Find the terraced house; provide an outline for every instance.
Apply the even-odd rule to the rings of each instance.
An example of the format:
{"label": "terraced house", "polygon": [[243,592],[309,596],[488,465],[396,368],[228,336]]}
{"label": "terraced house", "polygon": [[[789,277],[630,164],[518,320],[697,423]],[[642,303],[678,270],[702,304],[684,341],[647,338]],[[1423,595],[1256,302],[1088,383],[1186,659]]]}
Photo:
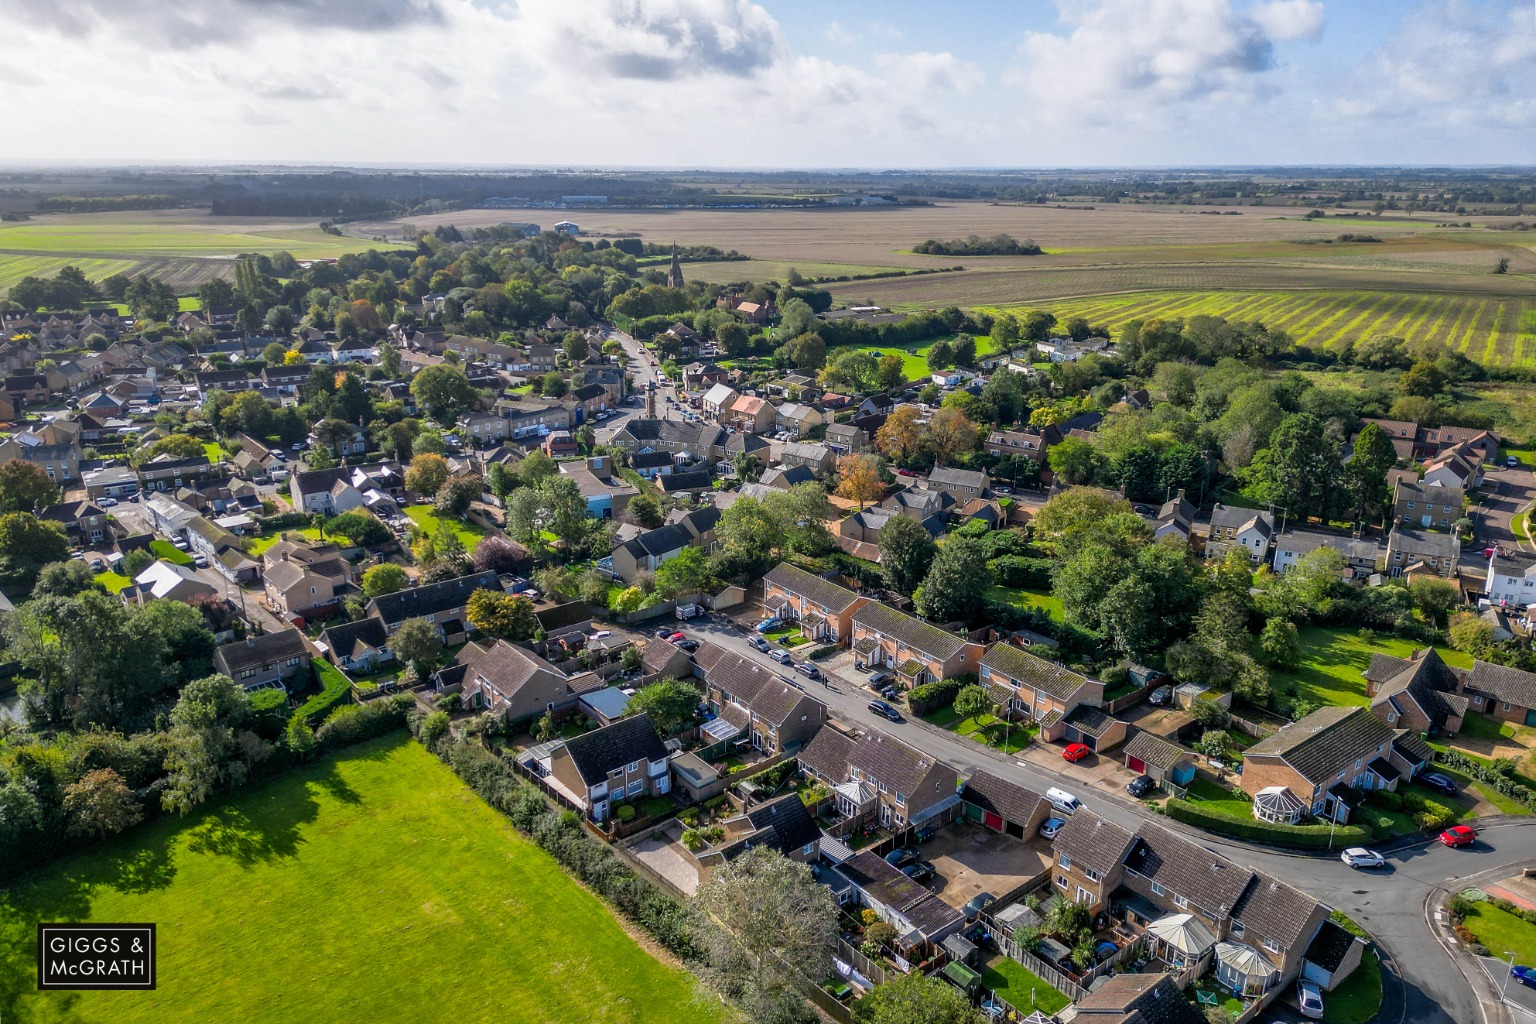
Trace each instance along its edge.
{"label": "terraced house", "polygon": [[767,615],[788,619],[797,623],[802,634],[812,639],[843,643],[852,635],[852,615],[871,601],[847,588],[789,563],[780,563],[764,577],[764,610]]}
{"label": "terraced house", "polygon": [[946,631],[886,605],[870,602],[854,612],[852,638],[856,668],[881,666],[893,669],[906,687],[977,672],[983,652],[983,645]]}
{"label": "terraced house", "polygon": [[958,775],[953,767],[876,729],[855,737],[824,727],[797,756],[801,769],[832,788],[839,819],[828,831],[842,837],[852,833],[855,827],[868,821],[894,830],[938,820],[959,804]]}
{"label": "terraced house", "polygon": [[801,749],[819,732],[826,721],[828,713],[826,705],[759,665],[713,644],[703,644],[696,655],[696,662],[703,675],[707,690],[706,702],[719,721],[707,724],[706,733],[713,742],[729,741],[739,736],[748,737],[753,748],[771,756]]}
{"label": "terraced house", "polygon": [[1054,729],[1081,705],[1097,707],[1103,703],[1104,684],[1033,655],[1008,641],[991,645],[980,660],[979,677],[982,685],[987,687],[997,703],[1040,724],[1045,731]]}

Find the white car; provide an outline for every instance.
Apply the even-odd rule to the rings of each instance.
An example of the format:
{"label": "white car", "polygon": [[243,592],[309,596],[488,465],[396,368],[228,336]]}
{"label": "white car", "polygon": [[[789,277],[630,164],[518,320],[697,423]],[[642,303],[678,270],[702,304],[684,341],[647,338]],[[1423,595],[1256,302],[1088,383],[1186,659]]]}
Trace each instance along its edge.
{"label": "white car", "polygon": [[1304,980],[1297,980],[1297,997],[1298,1007],[1302,1016],[1314,1019],[1322,1019],[1324,1012],[1322,993],[1319,987],[1314,983]]}
{"label": "white car", "polygon": [[1386,862],[1382,855],[1374,851],[1364,848],[1349,848],[1342,852],[1340,857],[1343,863],[1353,868],[1360,869],[1371,869],[1383,867]]}
{"label": "white car", "polygon": [[109,497],[104,497],[97,500],[96,503],[100,508],[110,508],[115,507],[118,503],[118,499]]}

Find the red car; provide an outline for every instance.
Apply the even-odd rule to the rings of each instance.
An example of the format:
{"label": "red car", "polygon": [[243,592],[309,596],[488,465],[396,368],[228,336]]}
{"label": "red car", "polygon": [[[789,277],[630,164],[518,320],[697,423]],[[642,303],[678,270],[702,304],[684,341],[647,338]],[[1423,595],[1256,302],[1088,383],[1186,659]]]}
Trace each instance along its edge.
{"label": "red car", "polygon": [[667,642],[675,644],[685,639],[685,634],[681,632],[674,632],[666,637]]}
{"label": "red car", "polygon": [[1476,838],[1476,831],[1467,825],[1455,825],[1442,832],[1438,837],[1440,842],[1449,847],[1460,847],[1472,844]]}
{"label": "red car", "polygon": [[1063,758],[1069,762],[1075,763],[1083,759],[1091,753],[1091,749],[1087,746],[1081,743],[1073,743],[1065,747],[1062,754]]}

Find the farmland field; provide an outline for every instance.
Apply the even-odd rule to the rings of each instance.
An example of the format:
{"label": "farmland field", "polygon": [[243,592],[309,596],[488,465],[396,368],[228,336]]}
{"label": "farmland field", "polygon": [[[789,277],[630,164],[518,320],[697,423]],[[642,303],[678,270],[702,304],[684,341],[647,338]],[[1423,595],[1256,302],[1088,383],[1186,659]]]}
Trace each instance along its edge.
{"label": "farmland field", "polygon": [[[589,1022],[635,1024],[686,1019],[716,1024],[723,1014],[718,1001],[699,999],[689,975],[656,960],[631,938],[605,907],[415,742],[401,734],[368,742],[182,817],[169,816],[24,879],[0,895],[0,1018],[26,1024],[227,1021],[279,1024],[316,1021]],[[158,924],[158,989],[153,992],[36,992],[34,940],[38,921],[144,921]],[[450,964],[469,965],[474,984],[453,981]]]}

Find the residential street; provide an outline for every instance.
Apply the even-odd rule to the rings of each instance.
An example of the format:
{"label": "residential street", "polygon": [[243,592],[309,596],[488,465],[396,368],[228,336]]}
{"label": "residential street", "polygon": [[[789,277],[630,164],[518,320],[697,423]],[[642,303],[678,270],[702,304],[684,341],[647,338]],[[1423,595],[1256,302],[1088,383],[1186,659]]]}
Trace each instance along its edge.
{"label": "residential street", "polygon": [[1497,545],[1509,550],[1530,547],[1515,537],[1510,523],[1515,515],[1527,509],[1536,495],[1536,476],[1530,466],[1523,465],[1516,468],[1489,467],[1483,492],[1487,496],[1481,504],[1473,507],[1476,541],[1463,546],[1462,567],[1477,570],[1480,577],[1485,573],[1488,563],[1482,552],[1488,547]]}
{"label": "residential street", "polygon": [[[1492,870],[1536,863],[1536,820],[1516,821],[1487,827],[1476,846],[1454,851],[1430,839],[1390,853],[1388,869],[1372,874],[1347,868],[1334,853],[1310,855],[1259,849],[1191,829],[1165,817],[1155,817],[1155,824],[1190,836],[1209,849],[1266,872],[1312,894],[1369,929],[1387,953],[1382,967],[1402,983],[1389,986],[1380,1021],[1394,1024],[1469,1024],[1498,1021],[1491,1007],[1483,1017],[1483,1001],[1494,997],[1492,990],[1474,990],[1426,922],[1426,902],[1437,888],[1450,887],[1452,880]],[[1039,747],[1040,760],[1051,767],[1007,756],[948,731],[910,718],[896,724],[874,716],[866,706],[876,695],[862,685],[863,674],[853,671],[847,654],[829,660],[849,664],[849,669],[827,671],[827,684],[810,681],[756,651],[746,641],[748,634],[718,614],[679,627],[690,637],[715,643],[769,668],[829,705],[835,717],[858,728],[877,728],[947,762],[966,774],[979,767],[1039,792],[1052,785],[1069,789],[1092,811],[1133,829],[1150,819],[1137,803],[1084,782],[1086,772],[1060,761],[1053,746]],[[1282,1011],[1275,1019],[1295,1019]]]}

